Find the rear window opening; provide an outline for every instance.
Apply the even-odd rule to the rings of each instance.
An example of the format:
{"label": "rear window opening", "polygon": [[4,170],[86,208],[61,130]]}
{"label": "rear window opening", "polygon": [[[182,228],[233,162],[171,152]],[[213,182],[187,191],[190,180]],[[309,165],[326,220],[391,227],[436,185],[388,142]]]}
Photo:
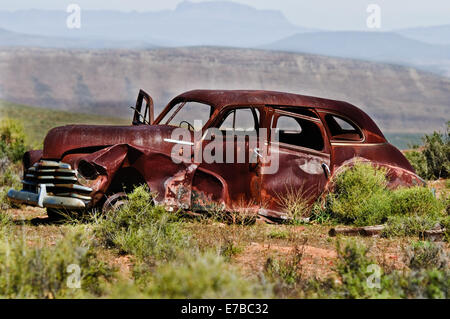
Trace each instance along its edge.
{"label": "rear window opening", "polygon": [[328,114],[324,117],[330,132],[332,140],[349,141],[360,141],[363,139],[363,135],[360,129],[353,123],[341,117],[332,114]]}
{"label": "rear window opening", "polygon": [[324,143],[321,132],[318,126],[314,123],[305,119],[293,117],[285,115],[280,115],[277,120],[276,127],[276,132],[279,142],[285,144],[307,148],[319,151],[322,151],[324,147]]}

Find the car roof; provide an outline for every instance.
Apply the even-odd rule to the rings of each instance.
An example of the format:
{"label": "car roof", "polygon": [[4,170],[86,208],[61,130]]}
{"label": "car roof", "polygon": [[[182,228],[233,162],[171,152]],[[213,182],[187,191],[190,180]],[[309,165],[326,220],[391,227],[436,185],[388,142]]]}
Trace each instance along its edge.
{"label": "car roof", "polygon": [[228,106],[247,105],[274,105],[313,108],[346,117],[358,125],[364,131],[366,138],[366,142],[372,143],[375,142],[386,142],[385,138],[380,130],[373,120],[363,111],[357,107],[347,102],[310,96],[283,92],[260,90],[192,90],[183,93],[174,98],[170,104],[182,101],[193,101],[208,104],[218,109],[221,109]]}

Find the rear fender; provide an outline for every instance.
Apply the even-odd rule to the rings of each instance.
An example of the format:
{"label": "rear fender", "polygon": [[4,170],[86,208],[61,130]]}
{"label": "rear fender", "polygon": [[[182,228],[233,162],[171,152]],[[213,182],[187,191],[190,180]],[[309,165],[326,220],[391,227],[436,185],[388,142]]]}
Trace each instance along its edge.
{"label": "rear fender", "polygon": [[344,162],[344,163],[334,170],[333,175],[328,184],[326,188],[328,189],[332,188],[334,177],[346,169],[353,166],[357,163],[361,163],[361,162],[370,164],[375,167],[381,167],[387,169],[388,186],[391,190],[400,187],[426,186],[426,182],[419,176],[413,172],[402,167],[397,166],[390,164],[374,161],[361,157],[354,157]]}

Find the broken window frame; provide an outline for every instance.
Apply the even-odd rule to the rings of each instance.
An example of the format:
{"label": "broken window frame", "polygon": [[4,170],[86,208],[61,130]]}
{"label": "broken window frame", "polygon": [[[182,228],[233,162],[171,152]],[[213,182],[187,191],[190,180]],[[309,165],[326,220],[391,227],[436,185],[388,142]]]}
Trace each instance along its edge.
{"label": "broken window frame", "polygon": [[272,117],[270,120],[270,126],[272,130],[276,130],[277,121],[280,116],[287,116],[302,119],[316,124],[320,132],[323,143],[323,147],[322,150],[313,149],[313,148],[280,142],[273,142],[271,138],[269,143],[274,144],[278,144],[278,147],[283,148],[289,149],[302,152],[309,152],[313,153],[330,155],[329,142],[327,132],[320,118],[317,118],[281,110],[273,107],[273,112]]}
{"label": "broken window frame", "polygon": [[[364,132],[359,125],[358,125],[353,121],[347,117],[341,114],[333,113],[335,112],[323,111],[320,110],[318,111],[321,115],[321,119],[322,117],[323,124],[326,128],[327,133],[329,137],[330,143],[346,143],[344,144],[364,143],[366,139]],[[333,135],[329,126],[328,122],[326,118],[328,116],[332,116],[340,119],[346,122],[355,128],[355,130],[360,137],[360,139],[342,139],[336,138],[335,139],[336,135]]]}

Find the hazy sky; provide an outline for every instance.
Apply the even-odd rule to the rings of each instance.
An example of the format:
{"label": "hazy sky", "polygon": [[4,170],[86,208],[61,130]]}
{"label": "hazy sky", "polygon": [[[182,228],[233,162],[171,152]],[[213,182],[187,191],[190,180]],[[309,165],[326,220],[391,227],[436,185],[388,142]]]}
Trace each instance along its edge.
{"label": "hazy sky", "polygon": [[[385,30],[396,28],[450,24],[450,0],[308,0],[232,0],[236,2],[246,4],[259,9],[269,9],[280,10],[292,23],[302,26],[333,30],[366,29],[366,21],[368,14],[366,10],[368,4],[378,4],[381,8],[381,27]],[[1,0],[0,5],[0,10],[34,9],[49,9],[64,10],[69,3],[78,3],[82,9],[103,9],[129,11],[133,10],[142,11],[155,11],[167,9],[174,9],[181,0],[60,0]],[[205,0],[190,0],[194,2],[199,2]]]}

